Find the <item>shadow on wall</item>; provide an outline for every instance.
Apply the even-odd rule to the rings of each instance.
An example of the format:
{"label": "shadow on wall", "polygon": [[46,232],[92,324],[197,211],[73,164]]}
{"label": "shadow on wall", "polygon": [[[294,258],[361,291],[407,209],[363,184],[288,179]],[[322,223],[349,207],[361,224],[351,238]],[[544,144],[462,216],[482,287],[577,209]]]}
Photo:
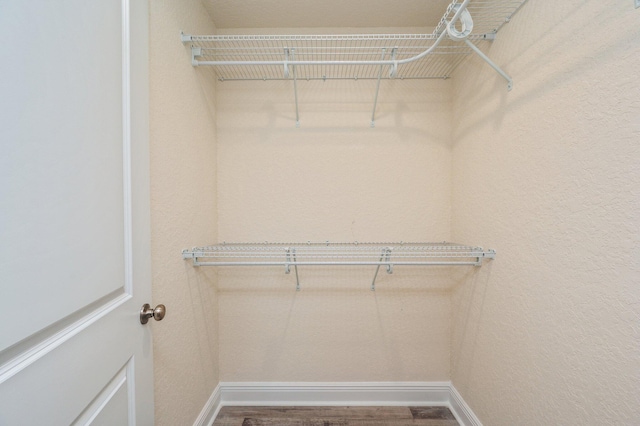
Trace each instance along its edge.
{"label": "shadow on wall", "polygon": [[452,328],[454,334],[451,345],[458,345],[452,348],[451,371],[462,377],[471,377],[471,372],[478,367],[474,362],[481,327],[484,322],[484,315],[485,302],[491,281],[491,273],[494,262],[485,262],[485,265],[481,268],[470,271],[461,271],[455,275],[451,294],[452,300],[452,307],[454,311]]}
{"label": "shadow on wall", "polygon": [[[475,266],[460,266],[456,267],[442,266],[415,267],[411,266],[395,266],[391,274],[387,273],[386,266],[381,266],[375,281],[375,291],[388,294],[413,292],[418,293],[450,291],[454,282],[451,278],[456,268],[471,271]],[[292,267],[289,275],[285,273],[284,268],[272,267],[219,267],[219,282],[217,286],[219,293],[255,293],[259,294],[280,293],[285,294],[296,289],[296,271]],[[376,271],[376,266],[359,267],[333,266],[322,267],[314,266],[298,266],[300,292],[371,292],[371,287]]]}
{"label": "shadow on wall", "polygon": [[[514,89],[510,92],[506,91],[503,80],[481,60],[475,57],[461,67],[477,69],[477,73],[465,73],[466,83],[453,83],[468,88],[486,87],[481,91],[467,91],[461,95],[464,102],[459,104],[461,116],[465,114],[465,108],[474,108],[474,121],[468,120],[464,127],[458,127],[453,143],[473,134],[477,129],[485,126],[487,122],[492,122],[495,129],[499,128],[506,115],[562,87],[570,85],[594,84],[593,78],[585,77],[596,69],[617,59],[622,63],[630,55],[629,46],[633,46],[640,37],[640,28],[636,25],[624,26],[624,31],[598,31],[599,28],[612,28],[611,22],[620,18],[619,14],[612,13],[610,3],[593,0],[584,0],[581,5],[566,5],[564,14],[556,3],[531,2],[518,13],[512,32],[506,26],[493,44],[498,51],[509,50],[508,45],[517,45],[517,50],[508,57],[492,56],[491,47],[485,52],[498,63],[508,63],[504,70],[514,78]],[[625,82],[609,80],[606,74],[601,74],[596,84],[619,86]],[[555,16],[543,30],[536,16]],[[628,84],[637,80],[632,73],[627,73]],[[632,6],[626,3],[617,7],[626,11]],[[574,13],[579,8],[587,8],[589,13]],[[538,9],[554,8],[553,15]],[[483,114],[477,112],[477,105],[482,105]],[[483,83],[487,80],[496,82],[490,86]],[[492,100],[496,95],[499,103],[494,105]],[[531,31],[534,22],[536,31]],[[576,33],[575,28],[582,29]]]}
{"label": "shadow on wall", "polygon": [[211,122],[215,124],[216,117],[215,104],[216,106],[215,91],[217,77],[213,67],[196,67],[194,70],[198,82],[202,90],[199,91],[202,101],[197,104],[200,105],[205,104],[208,109],[208,114],[211,118]]}
{"label": "shadow on wall", "polygon": [[199,361],[196,367],[201,370],[200,374],[217,376],[217,360],[210,356],[218,352],[218,305],[216,291],[216,270],[204,268],[194,268],[185,261],[186,288],[190,303],[191,309],[182,313],[191,316],[186,323],[191,324],[195,330]]}
{"label": "shadow on wall", "polygon": [[339,134],[351,135],[362,133],[372,138],[382,138],[388,143],[390,137],[396,140],[420,140],[424,143],[449,145],[449,133],[440,125],[449,115],[451,83],[442,81],[412,80],[382,82],[375,116],[375,130],[370,125],[374,106],[375,82],[366,80],[350,81],[302,81],[298,83],[298,104],[300,127],[296,127],[296,107],[292,83],[288,81],[249,81],[245,82],[227,81],[218,83],[219,102],[225,106],[219,113],[234,120],[219,120],[220,130],[238,132],[260,132],[260,144],[283,139],[300,143],[300,139],[294,139],[297,135],[312,134],[332,136]]}
{"label": "shadow on wall", "polygon": [[407,268],[399,268],[391,275],[379,274],[375,292],[369,289],[375,268],[299,268],[301,291],[295,291],[295,273],[286,276],[281,270],[257,267],[225,269],[220,271],[220,315],[222,380],[328,381],[447,380],[449,350],[449,293],[446,268],[420,274]]}

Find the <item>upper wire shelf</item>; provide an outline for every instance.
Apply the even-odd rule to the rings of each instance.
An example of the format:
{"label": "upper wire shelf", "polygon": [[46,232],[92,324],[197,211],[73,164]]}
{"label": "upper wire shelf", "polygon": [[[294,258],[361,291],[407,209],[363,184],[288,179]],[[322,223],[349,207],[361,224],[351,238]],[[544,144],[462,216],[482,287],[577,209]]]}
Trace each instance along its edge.
{"label": "upper wire shelf", "polygon": [[298,291],[300,287],[297,266],[333,265],[348,266],[377,266],[370,289],[375,290],[375,281],[380,267],[385,265],[387,273],[392,273],[394,266],[462,266],[466,265],[481,266],[485,258],[495,259],[495,250],[484,250],[480,247],[470,246],[446,242],[432,243],[315,243],[309,242],[305,243],[227,243],[182,250],[183,259],[192,259],[194,266],[283,266],[286,274],[290,273],[292,266],[295,271]]}
{"label": "upper wire shelf", "polygon": [[[273,36],[251,35],[217,36],[189,36],[197,54],[193,65],[205,65],[210,64],[216,68],[216,73],[220,81],[246,80],[287,80],[292,78],[292,72],[285,72],[283,59],[288,58],[288,62],[303,62],[295,67],[298,80],[375,79],[382,78],[419,79],[448,78],[459,63],[473,51],[466,46],[445,39],[434,49],[429,60],[424,59],[399,67],[398,72],[395,76],[380,71],[379,61],[402,60],[413,57],[432,47],[437,38],[432,34],[369,34],[365,35],[311,35]],[[349,62],[342,67],[336,62]]]}
{"label": "upper wire shelf", "polygon": [[464,0],[460,2],[452,0],[432,34],[287,35],[197,35],[181,34],[182,43],[190,43],[192,66],[213,66],[219,80],[292,80],[295,97],[296,126],[300,125],[298,105],[297,80],[368,79],[377,80],[377,84],[371,118],[371,127],[375,126],[375,114],[381,79],[447,79],[461,62],[472,52],[478,55],[507,81],[507,89],[511,90],[513,83],[511,77],[485,55],[476,45],[480,41],[494,39],[497,32],[520,8],[528,0]]}
{"label": "upper wire shelf", "polygon": [[[280,80],[293,78],[292,66],[296,71],[296,78],[302,80],[353,79],[414,79],[449,78],[455,68],[474,50],[465,43],[460,43],[464,38],[477,43],[483,40],[492,40],[500,29],[527,0],[467,0],[459,2],[453,0],[433,32],[429,34],[369,34],[321,35],[182,35],[182,42],[191,44],[193,66],[207,65],[215,67],[219,80]],[[447,35],[447,23],[454,22],[454,27],[464,24],[465,17],[472,27],[464,37]],[[380,64],[392,69],[387,72],[380,73]],[[427,55],[414,60],[409,60],[431,49]],[[461,18],[461,23],[455,24]]]}

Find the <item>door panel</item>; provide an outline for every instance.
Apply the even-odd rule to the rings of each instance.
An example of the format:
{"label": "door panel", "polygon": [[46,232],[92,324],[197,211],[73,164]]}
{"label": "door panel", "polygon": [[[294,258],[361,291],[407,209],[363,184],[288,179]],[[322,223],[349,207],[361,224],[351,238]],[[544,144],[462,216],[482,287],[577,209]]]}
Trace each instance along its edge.
{"label": "door panel", "polygon": [[118,387],[114,389],[109,393],[105,395],[106,399],[100,405],[96,407],[96,411],[92,413],[92,416],[86,419],[81,419],[77,422],[74,422],[74,425],[79,425],[90,424],[93,426],[110,426],[127,424],[128,420],[126,416],[128,409],[128,402],[129,400],[126,377],[122,381],[117,383]]}
{"label": "door panel", "polygon": [[[34,44],[33,49],[26,49],[23,42],[10,43],[1,49],[0,62],[3,66],[1,115],[4,119],[0,132],[3,147],[0,159],[0,191],[4,205],[0,233],[11,244],[0,245],[2,279],[23,285],[8,287],[8,297],[0,298],[0,324],[12,323],[12,327],[0,333],[0,350],[8,347],[110,293],[124,287],[125,269],[124,263],[123,100],[123,71],[122,6],[118,0],[96,2],[26,2],[25,6],[0,11],[0,31],[4,40],[16,39],[17,34],[27,34],[27,45]],[[16,322],[26,306],[31,308],[30,316]],[[28,284],[29,291],[24,291],[24,284]]]}
{"label": "door panel", "polygon": [[0,234],[3,240],[0,254],[0,424],[153,424],[153,401],[150,327],[139,324],[138,313],[143,303],[150,303],[148,139],[148,6],[145,0],[108,0],[92,2],[69,0],[61,2],[12,0],[0,3],[0,36],[10,42],[0,43],[0,65],[3,77],[0,81],[0,144]]}
{"label": "door panel", "polygon": [[[53,350],[17,373],[0,386],[0,424],[5,425],[15,424],[34,425],[38,424],[63,425],[70,424],[91,405],[92,401],[97,398],[119,372],[132,360],[128,348],[133,343],[122,338],[120,334],[123,327],[115,327],[112,323],[113,317],[106,320],[96,322],[86,330],[76,335]],[[115,321],[122,323],[129,322],[135,318],[115,318]],[[112,347],[106,348],[104,342],[112,342]],[[130,373],[135,373],[135,369],[131,369]]]}
{"label": "door panel", "polygon": [[79,425],[90,424],[93,426],[110,426],[127,424],[129,419],[126,415],[128,412],[129,393],[127,377],[126,376],[114,384],[118,386],[113,389],[107,389],[110,391],[99,397],[105,397],[105,400],[100,399],[101,404],[95,407],[96,411],[92,413],[92,416],[87,419],[82,419],[73,425]]}

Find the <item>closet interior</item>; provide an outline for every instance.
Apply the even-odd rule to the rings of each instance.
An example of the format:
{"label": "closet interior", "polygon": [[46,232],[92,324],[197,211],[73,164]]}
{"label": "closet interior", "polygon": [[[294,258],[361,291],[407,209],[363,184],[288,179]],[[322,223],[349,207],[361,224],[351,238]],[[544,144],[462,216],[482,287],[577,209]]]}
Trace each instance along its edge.
{"label": "closet interior", "polygon": [[[524,417],[545,423],[606,422],[609,415],[621,424],[638,417],[632,401],[637,354],[629,348],[637,266],[628,260],[634,244],[637,156],[637,78],[628,70],[637,68],[638,33],[635,1],[527,2],[519,0],[368,0],[338,1],[193,0],[186,9],[182,0],[170,0],[166,7],[157,6],[151,67],[154,85],[154,136],[155,288],[158,300],[179,300],[172,331],[158,339],[159,383],[200,384],[196,407],[203,407],[212,389],[218,389],[224,404],[288,399],[301,388],[285,388],[284,384],[331,384],[337,392],[355,383],[376,393],[381,383],[393,387],[408,383],[454,387],[485,424],[518,424]],[[159,386],[158,399],[166,419],[188,411],[172,390]],[[601,257],[602,247],[611,247],[612,256]]]}
{"label": "closet interior", "polygon": [[[411,80],[416,79],[448,79],[456,68],[469,55],[476,54],[506,80],[508,91],[513,87],[513,80],[478,47],[495,39],[499,31],[527,0],[464,0],[461,4],[454,0],[447,7],[434,31],[428,34],[359,34],[337,35],[194,35],[181,33],[181,41],[191,47],[191,62],[194,67],[209,66],[214,68],[219,81],[259,81],[286,80],[292,82],[293,101],[295,106],[296,127],[300,126],[297,80],[352,80],[367,79],[378,80],[372,98],[371,127],[375,127],[376,111],[381,79]],[[296,272],[297,290],[301,289],[296,266],[325,265],[366,265],[377,266],[376,277],[380,266],[385,266],[388,273],[392,273],[394,265],[428,266],[439,265],[482,265],[482,259],[495,259],[495,250],[449,242],[433,243],[362,243],[309,242],[305,243],[227,243],[182,250],[183,259],[193,259],[193,266],[282,266],[288,274],[293,266]],[[370,289],[375,289],[375,276]]]}
{"label": "closet interior", "polygon": [[432,33],[426,34],[360,34],[338,35],[194,35],[181,33],[181,41],[191,46],[191,61],[193,66],[213,66],[220,81],[283,80],[292,80],[296,117],[296,126],[300,126],[297,80],[373,79],[378,81],[374,95],[370,125],[375,126],[376,109],[381,79],[448,79],[459,64],[468,56],[474,52],[506,80],[508,91],[513,87],[513,79],[477,47],[484,42],[490,42],[527,0],[464,0],[461,4],[454,0],[449,5]]}

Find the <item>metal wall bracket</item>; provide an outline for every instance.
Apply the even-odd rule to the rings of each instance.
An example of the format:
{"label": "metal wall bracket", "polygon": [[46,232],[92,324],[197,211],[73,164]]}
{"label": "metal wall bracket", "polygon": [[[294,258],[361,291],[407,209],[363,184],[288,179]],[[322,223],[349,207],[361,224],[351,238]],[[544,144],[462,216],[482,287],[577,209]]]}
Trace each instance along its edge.
{"label": "metal wall bracket", "polygon": [[482,266],[484,258],[485,259],[495,259],[496,255],[496,251],[492,249],[490,249],[484,250],[480,249],[481,251],[478,256],[475,265],[476,267]]}
{"label": "metal wall bracket", "polygon": [[288,48],[284,48],[284,55],[283,70],[283,74],[285,79],[288,79],[290,75],[289,68],[289,50]]}
{"label": "metal wall bracket", "polygon": [[[378,74],[376,91],[375,95],[374,100],[373,110],[371,120],[371,127],[374,128],[375,126],[375,114],[376,110],[379,91],[382,74],[384,66],[385,65],[380,65],[379,74]],[[381,61],[385,59],[384,58],[386,53],[386,48],[382,49]],[[392,54],[394,58],[396,49],[395,47]]]}
{"label": "metal wall bracket", "polygon": [[[299,112],[298,102],[297,85],[297,81],[296,66],[294,65],[292,66],[293,74],[293,79],[294,93],[295,101],[296,123],[296,127],[298,128],[300,127]],[[295,58],[295,49],[291,49],[291,55],[293,61]],[[286,51],[288,56],[288,54],[289,50],[287,49]]]}
{"label": "metal wall bracket", "polygon": [[512,90],[513,86],[513,81],[511,77],[507,74],[477,47],[473,43],[467,39],[463,41],[479,56],[497,72],[507,81],[507,89],[508,91]]}
{"label": "metal wall bracket", "polygon": [[191,46],[192,62],[192,66],[197,66],[199,65],[199,61],[195,58],[203,56],[202,55],[202,48],[200,47]]}
{"label": "metal wall bracket", "polygon": [[294,267],[296,278],[296,291],[300,291],[300,282],[299,278],[297,265],[294,265]]}
{"label": "metal wall bracket", "polygon": [[285,254],[286,260],[284,265],[285,267],[285,274],[290,274],[291,255],[291,252],[289,248],[286,248],[285,250],[286,256]]}
{"label": "metal wall bracket", "polygon": [[[380,260],[378,261],[382,262],[384,261],[386,262],[390,262],[391,248],[387,247],[382,250]],[[375,291],[375,283],[381,264],[378,264],[372,281],[371,288],[370,286],[371,291]],[[393,265],[390,263],[386,263],[386,270],[388,274],[393,274]]]}
{"label": "metal wall bracket", "polygon": [[496,251],[492,249],[488,249],[484,252],[483,253],[483,257],[487,259],[495,259],[496,255]]}
{"label": "metal wall bracket", "polygon": [[295,271],[296,279],[296,291],[300,291],[300,282],[299,278],[297,265],[296,260],[296,253],[295,249],[286,248],[285,251],[286,255],[285,270],[285,274],[290,274],[290,267],[292,263]]}
{"label": "metal wall bracket", "polygon": [[397,46],[392,49],[391,59],[392,63],[390,66],[389,77],[394,79],[397,75],[398,71],[398,62],[396,57],[397,55]]}

